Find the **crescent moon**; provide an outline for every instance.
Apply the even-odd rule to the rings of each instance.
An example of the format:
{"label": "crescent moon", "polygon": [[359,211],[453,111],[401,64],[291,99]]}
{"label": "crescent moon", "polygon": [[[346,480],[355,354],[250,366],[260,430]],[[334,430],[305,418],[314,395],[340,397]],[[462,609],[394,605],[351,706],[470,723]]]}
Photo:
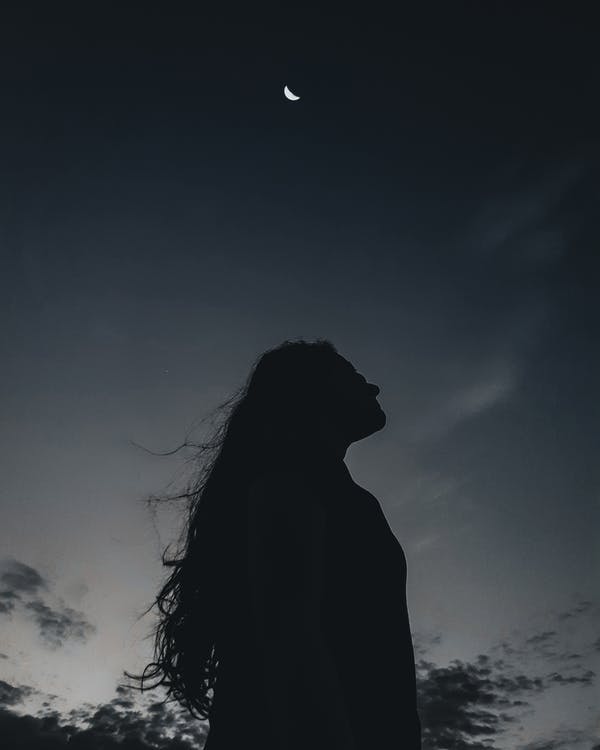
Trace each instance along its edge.
{"label": "crescent moon", "polygon": [[285,87],[284,85],[284,94],[287,99],[293,101],[298,100],[300,97],[293,94],[286,85]]}

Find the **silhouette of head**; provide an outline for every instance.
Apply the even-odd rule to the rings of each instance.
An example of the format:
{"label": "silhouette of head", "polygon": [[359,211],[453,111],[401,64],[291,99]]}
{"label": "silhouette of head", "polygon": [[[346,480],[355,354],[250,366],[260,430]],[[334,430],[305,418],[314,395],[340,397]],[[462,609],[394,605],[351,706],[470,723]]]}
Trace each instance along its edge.
{"label": "silhouette of head", "polygon": [[348,360],[341,356],[329,341],[321,340],[311,343],[300,340],[283,344],[263,354],[254,367],[248,382],[244,408],[248,423],[252,421],[248,416],[251,411],[261,416],[253,425],[261,424],[263,430],[276,438],[279,447],[302,449],[310,445],[335,444],[337,450],[343,452],[351,443],[367,437],[385,426],[386,416],[376,398],[380,391],[378,386],[367,381]]}

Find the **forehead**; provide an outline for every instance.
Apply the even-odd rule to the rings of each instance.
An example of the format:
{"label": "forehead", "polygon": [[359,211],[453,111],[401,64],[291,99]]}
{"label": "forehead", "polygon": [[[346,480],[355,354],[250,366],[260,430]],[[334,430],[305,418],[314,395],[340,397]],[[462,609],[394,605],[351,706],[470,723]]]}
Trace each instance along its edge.
{"label": "forehead", "polygon": [[352,363],[347,360],[342,356],[336,353],[335,360],[335,372],[347,375],[354,375],[358,372]]}

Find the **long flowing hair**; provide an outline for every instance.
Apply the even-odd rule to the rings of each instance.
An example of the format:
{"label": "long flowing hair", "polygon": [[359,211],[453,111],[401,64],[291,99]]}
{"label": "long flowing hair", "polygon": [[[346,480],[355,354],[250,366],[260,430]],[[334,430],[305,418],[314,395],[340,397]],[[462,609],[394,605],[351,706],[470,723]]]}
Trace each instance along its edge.
{"label": "long flowing hair", "polygon": [[227,559],[236,559],[227,553],[227,543],[236,544],[236,536],[230,532],[232,513],[241,512],[241,502],[251,482],[270,467],[284,464],[314,438],[314,419],[327,397],[326,377],[337,351],[330,341],[321,338],[311,342],[287,340],[256,358],[244,385],[217,409],[223,419],[209,441],[195,447],[194,463],[198,466],[184,492],[163,500],[183,500],[187,503],[186,517],[179,540],[179,552],[169,560],[166,549],[162,555],[163,565],[173,570],[145,614],[156,606],[160,619],[154,630],[154,657],[140,675],[123,674],[139,683],[134,689],[145,690],[164,686],[167,690],[165,701],[178,701],[196,718],[209,719],[219,663],[217,642],[219,603],[227,587]]}

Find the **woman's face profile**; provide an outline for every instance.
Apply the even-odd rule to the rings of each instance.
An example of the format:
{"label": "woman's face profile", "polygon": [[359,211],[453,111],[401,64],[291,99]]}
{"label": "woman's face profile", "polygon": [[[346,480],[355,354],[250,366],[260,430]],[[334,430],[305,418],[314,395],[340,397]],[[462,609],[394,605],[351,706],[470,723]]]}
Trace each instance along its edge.
{"label": "woman's face profile", "polygon": [[351,442],[362,439],[383,428],[386,423],[386,416],[377,399],[380,390],[378,386],[367,381],[365,377],[355,369],[351,363],[340,355],[336,355],[329,374],[326,401],[330,416],[338,428],[342,430],[346,438]]}

